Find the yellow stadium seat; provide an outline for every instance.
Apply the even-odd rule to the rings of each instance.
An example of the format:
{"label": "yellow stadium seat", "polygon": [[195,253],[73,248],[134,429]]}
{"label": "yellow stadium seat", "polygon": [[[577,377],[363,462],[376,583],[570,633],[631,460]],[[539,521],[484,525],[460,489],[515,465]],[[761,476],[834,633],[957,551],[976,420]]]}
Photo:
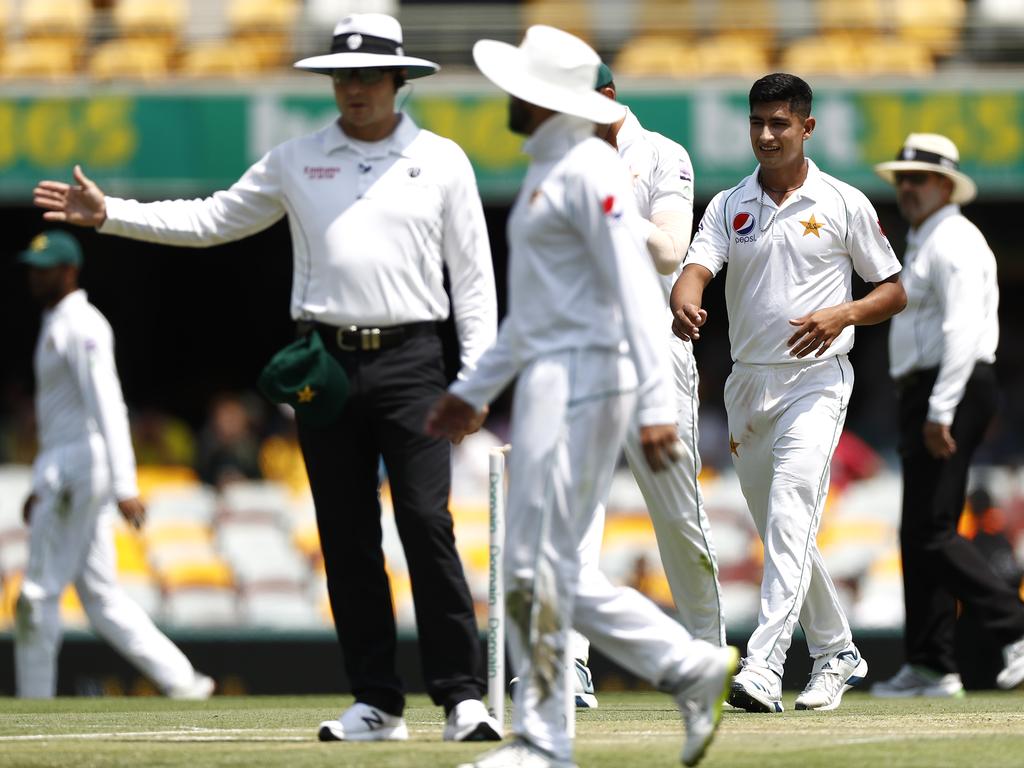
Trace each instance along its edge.
{"label": "yellow stadium seat", "polygon": [[779,23],[779,19],[775,3],[767,3],[762,0],[719,0],[715,3],[700,3],[703,16],[701,23],[702,28],[715,35],[743,39],[764,48],[773,47]]}
{"label": "yellow stadium seat", "polygon": [[289,62],[289,55],[291,48],[291,37],[300,8],[296,0],[231,0],[226,12],[232,42],[243,44],[257,55],[263,69],[269,69],[281,66]]}
{"label": "yellow stadium seat", "polygon": [[123,521],[115,527],[114,536],[118,574],[148,576],[151,572],[147,558],[144,540],[137,532],[131,529]]}
{"label": "yellow stadium seat", "polygon": [[965,0],[901,0],[893,4],[893,20],[896,32],[904,40],[925,45],[934,55],[947,56],[955,52],[960,48],[962,31],[966,14]]}
{"label": "yellow stadium seat", "polygon": [[877,34],[883,30],[886,25],[889,13],[887,7],[883,9],[883,0],[817,0],[817,25],[819,30],[826,35],[836,33]]}
{"label": "yellow stadium seat", "polygon": [[682,39],[690,39],[695,37],[701,26],[700,4],[695,0],[642,0],[634,4],[634,28],[636,37],[665,36],[672,36]]}
{"label": "yellow stadium seat", "polygon": [[591,3],[584,0],[527,0],[521,7],[523,30],[537,23],[556,27],[589,41],[591,37],[592,28]]}
{"label": "yellow stadium seat", "polygon": [[184,560],[168,564],[159,570],[156,576],[162,587],[166,592],[184,588],[201,587],[234,587],[234,581],[232,571],[226,563],[215,557],[209,557],[205,559]]}
{"label": "yellow stadium seat", "polygon": [[89,75],[98,80],[113,80],[117,79],[130,80],[153,81],[165,78],[171,70],[172,51],[164,40],[128,39],[113,39],[98,45],[91,56],[87,66]]}
{"label": "yellow stadium seat", "polygon": [[811,75],[859,76],[861,59],[858,44],[853,40],[844,36],[813,35],[796,41],[783,50],[780,59],[780,68],[785,71]]}
{"label": "yellow stadium seat", "polygon": [[926,45],[914,41],[880,38],[875,40],[865,41],[860,45],[861,72],[866,75],[894,75],[925,76],[933,73],[935,66],[930,50]]}
{"label": "yellow stadium seat", "polygon": [[733,76],[742,75],[758,77],[769,71],[769,50],[754,38],[731,36],[719,36],[698,43],[695,47],[699,71],[702,76]]}
{"label": "yellow stadium seat", "polygon": [[88,33],[93,13],[92,7],[88,0],[32,0],[20,3],[19,23],[24,39],[61,41],[68,45],[79,46]]}
{"label": "yellow stadium seat", "polygon": [[34,39],[13,41],[0,54],[0,76],[8,79],[19,78],[33,78],[49,80],[59,80],[70,77],[75,73],[76,65],[75,49],[62,40]]}
{"label": "yellow stadium seat", "polygon": [[613,70],[617,75],[625,75],[641,77],[660,77],[673,78],[694,76],[700,73],[699,58],[692,44],[680,38],[656,36],[635,37],[626,43],[620,51],[614,63]]}
{"label": "yellow stadium seat", "polygon": [[183,466],[140,465],[137,469],[137,481],[140,492],[140,496],[144,499],[155,493],[169,490],[193,487],[199,484],[198,476],[191,468]]}
{"label": "yellow stadium seat", "polygon": [[170,44],[176,43],[187,17],[187,10],[183,0],[120,0],[113,8],[113,21],[120,37],[130,39],[146,38],[163,40]]}

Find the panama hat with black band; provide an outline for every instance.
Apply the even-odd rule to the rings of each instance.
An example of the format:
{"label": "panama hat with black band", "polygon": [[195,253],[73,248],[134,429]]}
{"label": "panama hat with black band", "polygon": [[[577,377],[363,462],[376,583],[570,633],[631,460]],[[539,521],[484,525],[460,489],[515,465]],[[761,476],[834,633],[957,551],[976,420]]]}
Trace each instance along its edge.
{"label": "panama hat with black band", "polygon": [[330,52],[302,59],[294,64],[295,68],[328,75],[339,69],[384,68],[405,69],[405,79],[412,79],[432,75],[440,69],[439,64],[420,58],[407,56],[404,51],[401,25],[394,17],[384,14],[366,13],[349,15],[340,21],[334,29]]}
{"label": "panama hat with black band", "polygon": [[948,138],[939,134],[913,133],[907,137],[896,160],[875,164],[874,171],[889,184],[896,185],[896,174],[912,172],[932,172],[948,177],[953,181],[953,189],[950,199],[951,203],[962,204],[970,203],[977,195],[976,183],[959,169],[959,152],[954,142]]}

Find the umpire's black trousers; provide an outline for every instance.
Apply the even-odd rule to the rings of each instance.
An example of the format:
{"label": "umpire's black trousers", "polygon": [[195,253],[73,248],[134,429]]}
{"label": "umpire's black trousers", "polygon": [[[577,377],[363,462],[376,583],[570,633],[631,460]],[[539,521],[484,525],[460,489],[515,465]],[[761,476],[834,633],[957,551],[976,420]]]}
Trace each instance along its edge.
{"label": "umpire's black trousers", "polygon": [[314,498],[331,606],[349,680],[355,699],[399,716],[405,707],[404,687],[395,670],[396,633],[391,592],[383,558],[378,467],[383,456],[391,489],[396,524],[408,565],[417,623],[421,661],[427,689],[434,702],[449,710],[461,700],[482,698],[483,687],[481,647],[470,594],[455,546],[452,521],[448,507],[451,465],[449,442],[425,436],[423,429],[427,410],[446,387],[441,340],[432,324],[391,348],[368,351],[346,351],[339,349],[333,329],[318,327],[325,345],[343,365],[350,379],[350,396],[338,421],[326,429],[299,426],[299,436]]}
{"label": "umpire's black trousers", "polygon": [[977,548],[956,532],[963,508],[970,460],[994,415],[997,403],[997,385],[992,365],[978,363],[974,368],[950,430],[958,448],[951,458],[944,460],[933,457],[925,448],[922,430],[927,417],[929,398],[938,373],[937,369],[916,371],[899,381],[900,446],[903,474],[901,543],[906,613],[905,641],[907,661],[943,673],[957,672],[954,657],[954,631],[957,599],[975,609],[983,626],[1001,646],[1024,637],[1024,607],[1015,591],[999,581]]}

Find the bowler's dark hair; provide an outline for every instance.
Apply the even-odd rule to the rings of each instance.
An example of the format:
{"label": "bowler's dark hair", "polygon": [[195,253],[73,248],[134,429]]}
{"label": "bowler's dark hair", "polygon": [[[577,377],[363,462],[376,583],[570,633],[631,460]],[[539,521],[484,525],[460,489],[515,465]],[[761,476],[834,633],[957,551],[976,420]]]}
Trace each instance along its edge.
{"label": "bowler's dark hair", "polygon": [[757,104],[769,103],[782,101],[787,102],[791,112],[803,118],[807,118],[810,114],[813,95],[811,88],[807,82],[797,76],[786,73],[774,73],[757,80],[753,85],[749,93],[749,101],[751,109]]}

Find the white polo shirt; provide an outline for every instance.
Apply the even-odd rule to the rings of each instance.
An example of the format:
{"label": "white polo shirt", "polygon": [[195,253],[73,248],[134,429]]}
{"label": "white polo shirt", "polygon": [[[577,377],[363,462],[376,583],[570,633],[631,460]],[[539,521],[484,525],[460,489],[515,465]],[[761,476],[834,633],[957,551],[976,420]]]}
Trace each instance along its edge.
{"label": "white polo shirt", "polygon": [[932,214],[917,228],[908,233],[902,280],[907,296],[907,309],[892,318],[889,339],[890,373],[895,379],[916,370],[938,368],[939,373],[929,398],[928,421],[951,425],[975,362],[994,363],[999,339],[998,307],[999,299],[995,257],[979,229],[962,214],[959,205],[949,204]]}
{"label": "white polo shirt", "polygon": [[102,439],[115,497],[120,500],[138,496],[135,461],[130,435],[127,412],[116,370],[112,330],[103,315],[88,301],[84,290],[76,290],[62,299],[56,306],[44,313],[34,356],[36,387],[35,404],[40,455],[36,459],[34,484],[37,489],[51,471],[67,471],[67,458],[61,459],[63,449],[73,449],[75,456],[88,455],[90,442],[98,438]]}
{"label": "white polo shirt", "polygon": [[[789,320],[852,300],[852,270],[867,282],[878,283],[899,272],[901,268],[881,227],[872,205],[860,191],[820,171],[810,159],[805,184],[777,207],[758,182],[758,169],[734,188],[718,193],[707,207],[684,264],[700,264],[715,274],[728,262],[725,288],[732,360],[749,364],[773,364],[803,362],[791,356],[786,342],[795,331]],[[846,327],[821,358],[848,353],[854,344],[854,327]]]}
{"label": "white polo shirt", "polygon": [[[688,215],[692,221],[694,195],[694,173],[692,163],[686,150],[679,144],[656,132],[645,129],[627,107],[627,115],[616,136],[616,142],[620,157],[626,162],[632,177],[634,196],[641,216],[649,221],[655,214],[665,212],[679,212]],[[659,275],[660,280],[667,304],[679,271],[672,275]]]}
{"label": "white polo shirt", "polygon": [[483,211],[471,165],[458,144],[420,128],[404,113],[395,131],[385,140],[372,143],[350,140],[335,121],[316,132],[277,145],[229,188],[204,199],[144,203],[107,197],[107,219],[99,231],[147,241],[198,247],[233,241],[266,229],[287,213],[293,247],[292,317],[336,325],[391,326],[414,322],[447,319],[451,307],[443,285],[443,265],[448,267],[463,365],[469,368],[495,337],[497,312],[492,262]]}
{"label": "white polo shirt", "polygon": [[508,221],[509,263],[508,311],[502,323],[495,346],[487,351],[468,380],[454,383],[450,391],[479,408],[493,400],[522,367],[538,357],[567,350],[588,348],[630,351],[640,382],[638,416],[642,425],[676,423],[667,337],[649,331],[665,318],[653,265],[640,235],[640,220],[626,167],[607,143],[595,137],[593,122],[559,113],[544,122],[523,146],[532,161]]}

